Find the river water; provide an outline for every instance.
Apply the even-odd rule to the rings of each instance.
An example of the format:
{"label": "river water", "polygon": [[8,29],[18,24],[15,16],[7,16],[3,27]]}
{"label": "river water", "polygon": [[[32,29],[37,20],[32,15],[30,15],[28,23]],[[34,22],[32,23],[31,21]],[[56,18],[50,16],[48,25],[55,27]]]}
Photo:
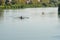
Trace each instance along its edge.
{"label": "river water", "polygon": [[[60,17],[58,15],[58,8],[27,8],[25,9],[18,9],[14,10],[8,9],[0,11],[0,40],[60,40],[60,30],[59,32],[60,28]],[[30,17],[28,18],[22,19],[18,18],[21,16],[26,17]],[[41,13],[44,12],[44,14]]]}

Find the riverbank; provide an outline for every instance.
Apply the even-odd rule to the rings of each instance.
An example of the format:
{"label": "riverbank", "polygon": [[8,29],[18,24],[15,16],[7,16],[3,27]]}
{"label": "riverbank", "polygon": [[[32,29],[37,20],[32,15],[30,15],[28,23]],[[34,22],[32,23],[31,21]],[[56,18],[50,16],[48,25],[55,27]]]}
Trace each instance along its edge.
{"label": "riverbank", "polygon": [[46,7],[57,7],[57,5],[51,4],[16,4],[12,5],[0,5],[0,9],[16,9],[27,8],[35,8]]}

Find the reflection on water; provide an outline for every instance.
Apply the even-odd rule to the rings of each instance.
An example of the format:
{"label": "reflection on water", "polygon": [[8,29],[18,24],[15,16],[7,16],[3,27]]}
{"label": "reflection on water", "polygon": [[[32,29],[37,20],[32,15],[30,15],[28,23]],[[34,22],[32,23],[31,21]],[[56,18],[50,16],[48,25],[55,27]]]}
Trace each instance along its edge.
{"label": "reflection on water", "polygon": [[58,16],[59,21],[60,23],[60,13]]}
{"label": "reflection on water", "polygon": [[3,10],[0,10],[0,21],[3,20],[3,16],[4,16]]}
{"label": "reflection on water", "polygon": [[[60,31],[59,33],[60,28],[60,24],[58,15],[58,11],[57,10],[59,9],[55,8],[26,8],[28,9],[24,9],[10,10],[3,10],[5,11],[0,14],[3,22],[1,23],[0,24],[0,40],[60,40]],[[26,19],[20,20],[19,16],[20,18],[20,16],[27,17],[29,17],[29,19]],[[44,12],[44,15],[42,15],[42,12]],[[3,18],[3,16],[4,16],[4,17]]]}

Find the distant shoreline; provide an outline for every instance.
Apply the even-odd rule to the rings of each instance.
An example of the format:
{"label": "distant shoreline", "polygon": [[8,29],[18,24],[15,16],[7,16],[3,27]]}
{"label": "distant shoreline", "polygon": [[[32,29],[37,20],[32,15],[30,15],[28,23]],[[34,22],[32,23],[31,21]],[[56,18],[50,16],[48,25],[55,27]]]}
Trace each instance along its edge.
{"label": "distant shoreline", "polygon": [[0,9],[19,9],[30,8],[41,8],[52,7],[57,7],[59,6],[49,5],[45,6],[40,4],[34,5],[35,4],[27,5],[19,5],[15,4],[17,5],[2,5],[1,4]]}

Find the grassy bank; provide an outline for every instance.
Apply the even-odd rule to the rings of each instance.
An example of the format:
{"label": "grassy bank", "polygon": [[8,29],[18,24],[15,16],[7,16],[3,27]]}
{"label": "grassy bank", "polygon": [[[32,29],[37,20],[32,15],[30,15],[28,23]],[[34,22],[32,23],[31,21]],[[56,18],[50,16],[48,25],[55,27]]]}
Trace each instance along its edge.
{"label": "grassy bank", "polygon": [[8,5],[0,5],[0,9],[14,9],[25,8],[32,8],[43,7],[56,7],[57,5],[44,3],[42,4],[20,4]]}

